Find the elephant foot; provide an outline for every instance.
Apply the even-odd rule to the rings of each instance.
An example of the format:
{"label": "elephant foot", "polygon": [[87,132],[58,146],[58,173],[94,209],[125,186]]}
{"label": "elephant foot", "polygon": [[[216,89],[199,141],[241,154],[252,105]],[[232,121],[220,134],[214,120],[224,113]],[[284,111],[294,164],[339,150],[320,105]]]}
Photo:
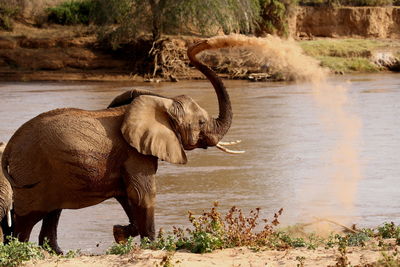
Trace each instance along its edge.
{"label": "elephant foot", "polygon": [[43,247],[46,250],[51,253],[54,253],[58,255],[63,255],[63,251],[61,249],[58,245],[57,241],[50,241],[46,238],[47,239],[40,239],[39,241],[39,245]]}
{"label": "elephant foot", "polygon": [[127,242],[129,237],[131,236],[132,237],[138,236],[139,234],[135,226],[131,224],[125,226],[121,225],[114,225],[113,228],[113,233],[116,243],[125,243]]}
{"label": "elephant foot", "polygon": [[63,252],[58,245],[52,246],[54,245],[50,245],[50,247],[52,250],[53,251],[58,255],[63,255]]}

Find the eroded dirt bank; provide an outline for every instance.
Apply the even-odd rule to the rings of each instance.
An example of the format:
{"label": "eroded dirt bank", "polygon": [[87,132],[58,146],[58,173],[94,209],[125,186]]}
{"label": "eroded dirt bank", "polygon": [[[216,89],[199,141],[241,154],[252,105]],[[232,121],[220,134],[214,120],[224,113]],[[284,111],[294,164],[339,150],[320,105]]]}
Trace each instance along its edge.
{"label": "eroded dirt bank", "polygon": [[375,38],[387,38],[396,39],[400,38],[400,7],[342,7],[338,8],[320,7],[299,7],[290,20],[290,29],[292,37],[352,37]]}

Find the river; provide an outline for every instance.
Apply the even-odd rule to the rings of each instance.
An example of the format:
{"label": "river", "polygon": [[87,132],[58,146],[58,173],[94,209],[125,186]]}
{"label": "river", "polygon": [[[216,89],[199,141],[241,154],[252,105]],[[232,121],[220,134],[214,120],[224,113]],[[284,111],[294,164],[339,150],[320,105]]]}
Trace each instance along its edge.
{"label": "river", "polygon": [[[261,207],[262,217],[270,217],[281,208],[285,209],[281,218],[283,225],[306,221],[317,211],[316,207],[330,211],[333,217],[356,223],[361,226],[375,226],[387,221],[400,222],[400,166],[399,161],[400,141],[400,74],[373,74],[369,75],[336,76],[329,79],[329,83],[348,87],[349,100],[344,107],[347,111],[358,116],[362,123],[357,144],[362,179],[358,182],[352,212],[343,210],[335,197],[319,200],[317,192],[329,191],[330,183],[327,179],[326,166],[330,164],[327,157],[336,137],[325,130],[319,117],[319,107],[315,104],[310,83],[253,83],[245,81],[225,81],[231,97],[234,114],[232,126],[224,140],[243,140],[234,148],[246,150],[246,154],[234,155],[226,154],[215,148],[193,150],[188,152],[188,164],[181,166],[160,162],[157,178],[156,228],[171,230],[171,226],[188,226],[187,213],[188,209],[199,215],[203,209],[209,209],[214,201],[219,201],[222,212],[235,205],[247,212],[252,208]],[[166,96],[189,95],[211,114],[217,114],[217,102],[213,90],[208,81],[183,81],[178,83],[92,83],[72,82],[46,83],[33,82],[17,83],[0,83],[0,141],[8,141],[13,133],[21,124],[44,111],[61,107],[73,107],[85,109],[100,109],[106,107],[113,97],[130,88],[147,89]],[[79,249],[88,253],[102,253],[113,242],[112,229],[113,224],[124,224],[128,222],[122,209],[115,200],[111,199],[98,205],[80,210],[63,210],[58,230],[60,248],[65,249]],[[40,223],[32,233],[31,240],[36,242]]]}

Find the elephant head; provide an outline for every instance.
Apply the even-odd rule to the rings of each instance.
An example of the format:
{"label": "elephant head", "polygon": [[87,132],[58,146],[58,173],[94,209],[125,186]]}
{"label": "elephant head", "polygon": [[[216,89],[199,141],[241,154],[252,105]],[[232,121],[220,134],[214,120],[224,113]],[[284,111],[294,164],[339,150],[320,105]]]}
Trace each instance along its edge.
{"label": "elephant head", "polygon": [[234,151],[226,149],[222,144],[228,145],[237,143],[241,141],[226,143],[220,141],[229,129],[231,125],[233,115],[229,96],[225,87],[221,79],[217,76],[215,72],[197,60],[196,54],[206,49],[211,49],[207,44],[207,40],[193,45],[188,50],[188,55],[190,62],[208,78],[214,87],[217,96],[219,107],[219,114],[217,118],[213,118],[191,98],[185,95],[178,96],[174,98],[167,98],[151,92],[143,90],[132,90],[124,93],[116,97],[107,108],[112,108],[130,104],[121,129],[125,140],[142,154],[152,155],[169,162],[184,164],[187,160],[184,150],[191,150],[195,148],[206,148],[210,146],[216,146],[226,152],[231,153],[242,153],[245,151]]}

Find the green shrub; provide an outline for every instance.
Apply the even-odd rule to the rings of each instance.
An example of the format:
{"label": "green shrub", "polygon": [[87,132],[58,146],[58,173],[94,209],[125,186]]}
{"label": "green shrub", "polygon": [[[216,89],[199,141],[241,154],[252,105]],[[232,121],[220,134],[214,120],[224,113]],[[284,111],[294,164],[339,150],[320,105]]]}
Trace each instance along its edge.
{"label": "green shrub", "polygon": [[3,0],[1,1],[0,2],[0,30],[11,31],[13,30],[13,17],[17,15],[18,13],[18,8],[14,7],[16,6],[11,4],[10,3]]}
{"label": "green shrub", "polygon": [[123,255],[128,253],[133,250],[136,246],[136,245],[134,242],[132,237],[129,237],[126,243],[122,243],[116,244],[118,243],[113,244],[106,252],[106,254],[119,255]]}
{"label": "green shrub", "polygon": [[66,25],[83,24],[87,25],[91,22],[91,18],[96,6],[95,1],[91,0],[81,0],[79,1],[73,1],[65,2],[55,7],[49,8],[46,10],[48,14],[47,19],[48,17],[48,22],[57,24]]}
{"label": "green shrub", "polygon": [[[155,241],[144,238],[141,243],[141,248],[148,249],[159,249],[171,251],[182,249],[186,249],[194,253],[206,253],[218,249],[234,247],[247,246],[253,247],[268,246],[273,243],[269,240],[275,238],[273,228],[279,223],[278,218],[282,214],[282,209],[274,215],[274,219],[270,222],[264,219],[264,226],[259,232],[255,232],[255,229],[259,223],[259,209],[250,211],[249,216],[245,216],[240,209],[232,207],[224,217],[217,211],[217,202],[209,212],[205,212],[201,215],[196,217],[189,211],[189,220],[193,227],[185,230],[180,228],[174,227],[173,233],[165,234],[161,229]],[[115,244],[108,250],[107,254],[126,254],[136,247],[132,242],[131,238],[126,244]],[[295,239],[291,241],[296,246],[301,246],[302,239]]]}
{"label": "green shrub", "polygon": [[400,226],[396,226],[393,222],[389,223],[384,223],[384,225],[377,228],[378,234],[380,237],[385,238],[400,238]]}
{"label": "green shrub", "polygon": [[10,238],[10,242],[5,245],[0,243],[0,266],[7,266],[7,267],[20,265],[22,262],[31,260],[32,259],[40,259],[44,258],[43,251],[40,247],[35,244],[28,242],[20,242],[15,238]]}
{"label": "green shrub", "polygon": [[293,11],[293,7],[297,5],[297,0],[260,0],[260,11],[261,21],[259,24],[259,31],[268,33],[273,34],[277,34],[281,36],[287,36],[288,32],[288,18],[292,11]]}

